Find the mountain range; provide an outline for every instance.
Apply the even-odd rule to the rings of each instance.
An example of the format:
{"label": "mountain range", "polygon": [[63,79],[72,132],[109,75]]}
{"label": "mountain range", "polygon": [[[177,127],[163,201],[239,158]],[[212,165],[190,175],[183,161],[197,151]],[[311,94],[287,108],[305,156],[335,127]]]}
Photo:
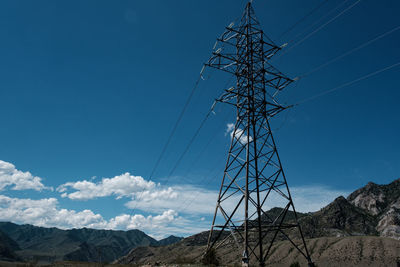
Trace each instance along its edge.
{"label": "mountain range", "polygon": [[[334,264],[340,266],[399,266],[400,262],[400,178],[387,185],[380,185],[370,182],[366,186],[355,191],[346,198],[342,196],[338,197],[331,203],[317,212],[307,213],[298,213],[299,221],[307,241],[311,256],[320,266],[330,266]],[[162,263],[196,263],[200,261],[205,249],[209,232],[207,231],[184,239],[177,243],[162,247],[136,247],[125,256],[118,260],[119,263],[126,264],[132,263],[136,264],[149,263],[157,264]],[[276,266],[288,266],[294,262],[301,262],[301,266],[306,266],[304,259],[293,247],[289,242],[282,239],[272,247],[272,251],[268,262]],[[227,244],[218,248],[217,255],[219,262],[223,264],[236,264],[240,258],[240,253],[232,242],[227,242]],[[279,214],[282,209],[277,207],[267,211],[267,215]],[[296,232],[288,233],[291,238],[299,240]],[[294,220],[294,214],[288,212],[287,221]]]}
{"label": "mountain range", "polygon": [[122,231],[89,229],[85,228],[81,229],[62,230],[57,228],[47,228],[28,225],[19,225],[8,222],[0,222],[0,260],[15,261],[21,260],[25,261],[44,262],[67,261],[100,262],[111,262],[123,256],[133,248],[139,246],[154,246],[167,245],[181,240],[183,238],[172,236],[158,241],[139,230]]}
{"label": "mountain range", "polygon": [[[337,266],[395,266],[400,260],[400,178],[387,185],[379,185],[371,182],[350,194],[347,198],[340,196],[331,203],[317,212],[303,213],[298,213],[299,222],[305,235],[312,258],[321,266],[332,266],[333,262],[342,264]],[[204,252],[209,232],[203,232],[183,239],[179,237],[171,236],[162,240],[158,241],[138,230],[123,231],[84,229],[63,230],[55,228],[46,228],[29,225],[19,225],[8,222],[0,222],[0,260],[7,261],[37,261],[41,262],[68,261],[95,262],[112,262],[124,264],[199,263]],[[288,241],[282,239],[273,246],[269,261],[274,266],[287,266],[296,261],[305,264],[304,260]],[[233,242],[228,242],[226,246],[220,248],[216,254],[221,264],[235,264],[240,257]],[[266,213],[272,216],[280,213],[282,208],[273,208]],[[290,232],[289,236],[295,240],[299,238],[297,232]],[[294,214],[289,212],[286,217],[287,222],[294,219]],[[228,232],[223,232],[222,236],[228,236]]]}

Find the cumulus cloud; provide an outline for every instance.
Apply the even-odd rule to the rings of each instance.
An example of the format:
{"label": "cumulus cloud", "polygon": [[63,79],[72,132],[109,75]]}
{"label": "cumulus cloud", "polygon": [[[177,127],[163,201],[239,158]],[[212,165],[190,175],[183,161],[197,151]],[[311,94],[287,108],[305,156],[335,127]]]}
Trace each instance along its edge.
{"label": "cumulus cloud", "polygon": [[[186,235],[209,229],[209,217],[213,214],[218,194],[218,188],[209,189],[191,185],[175,185],[168,187],[146,180],[142,177],[126,173],[112,178],[104,178],[97,182],[93,179],[64,183],[56,189],[62,197],[77,200],[85,200],[111,196],[118,198],[125,197],[129,200],[125,203],[126,207],[145,214],[120,214],[114,217],[108,218],[87,209],[79,211],[60,208],[57,198],[45,198],[36,200],[30,199],[23,199],[0,195],[0,221],[12,221],[16,223],[27,223],[44,227],[77,228],[87,227],[101,229],[118,229],[122,230],[139,229],[157,238],[161,238],[169,234]],[[297,211],[303,212],[316,211],[328,204],[339,195],[347,195],[347,192],[323,186],[311,185],[313,186],[291,187],[291,191]],[[0,190],[9,186],[12,190],[33,189],[39,191],[46,188],[41,182],[41,178],[35,177],[28,172],[19,171],[10,163],[0,161]],[[283,207],[286,203],[277,195],[271,194],[265,205],[265,210],[275,207]],[[224,203],[224,209],[231,210],[235,207],[240,195],[231,198]],[[234,125],[229,124],[227,133],[233,134]],[[243,209],[238,209],[237,216],[243,216]]]}
{"label": "cumulus cloud", "polygon": [[77,211],[59,208],[58,200],[54,198],[38,199],[40,200],[13,198],[0,194],[0,221],[11,221],[15,223],[30,224],[45,227],[57,227],[63,229],[89,227],[87,228],[123,230],[139,229],[157,238],[162,238],[171,234],[190,234],[205,229],[198,226],[193,227],[192,222],[179,216],[177,212],[171,209],[165,211],[157,215],[150,215],[146,216],[139,214],[132,215],[126,214],[122,214],[106,220],[102,215],[97,214],[90,210]]}
{"label": "cumulus cloud", "polygon": [[163,227],[176,220],[178,216],[177,212],[173,210],[166,210],[162,214],[154,216],[150,215],[146,217],[140,214],[132,216],[127,214],[120,215],[113,218],[108,222],[108,227],[112,229],[147,229],[157,227]]}
{"label": "cumulus cloud", "polygon": [[42,178],[33,175],[29,172],[24,172],[16,169],[16,167],[11,163],[0,160],[0,190],[4,190],[6,187],[10,187],[11,190],[26,190],[30,189],[38,191],[45,189],[53,189],[45,186],[42,182]]}
{"label": "cumulus cloud", "polygon": [[[108,219],[87,209],[79,211],[60,208],[58,200],[54,198],[38,199],[40,200],[12,198],[0,194],[0,221],[12,221],[16,223],[27,223],[39,226],[50,227],[57,227],[62,229],[87,227],[101,229],[117,229],[122,230],[139,229],[156,238],[162,238],[170,234],[181,235],[189,235],[208,229],[210,217],[214,212],[218,191],[203,189],[192,186],[175,186],[164,190],[160,190],[161,194],[157,198],[145,197],[127,202],[125,206],[132,208],[136,207],[135,212],[140,210],[151,213],[154,215],[131,214],[122,214]],[[292,187],[292,194],[296,208],[300,212],[316,211],[330,203],[334,199],[340,195],[347,195],[347,192],[336,190],[323,186],[308,186],[306,187]],[[266,210],[278,206],[283,206],[285,203],[273,193],[265,205]],[[225,210],[232,210],[238,201],[233,197],[230,201],[224,203]],[[237,216],[243,216],[243,210],[241,209],[237,212]]]}
{"label": "cumulus cloud", "polygon": [[[300,212],[312,212],[317,211],[326,206],[336,198],[340,196],[346,196],[350,193],[347,191],[334,189],[327,186],[319,185],[308,185],[306,186],[295,186],[290,188],[290,190],[296,210]],[[276,206],[281,207],[288,203],[281,200],[283,199],[276,194],[272,194],[270,199],[267,205],[269,209]]]}
{"label": "cumulus cloud", "polygon": [[12,198],[7,196],[0,195],[0,220],[5,221],[12,221],[16,223],[27,223],[39,226],[66,228],[81,227],[90,227],[97,228],[106,226],[103,218],[100,214],[95,214],[89,210],[85,210],[78,212],[73,210],[61,209],[58,208],[58,200],[54,198],[38,199],[40,200]]}
{"label": "cumulus cloud", "polygon": [[191,186],[174,186],[169,188],[166,190],[160,190],[153,192],[144,192],[142,197],[135,198],[125,204],[125,206],[132,209],[134,208],[146,211],[151,210],[155,212],[160,212],[167,209],[173,209],[180,213],[195,215],[204,214],[211,214],[215,206],[218,190],[209,190],[202,188]]}
{"label": "cumulus cloud", "polygon": [[[76,200],[85,200],[92,199],[100,197],[112,196],[113,195],[117,197],[117,199],[123,197],[132,196],[136,193],[141,192],[145,190],[149,190],[155,187],[155,183],[151,181],[147,181],[140,176],[134,176],[127,172],[127,173],[111,178],[103,178],[100,182],[96,183],[92,181],[88,181],[86,180],[74,182],[70,182],[60,185],[57,189],[58,192],[62,193],[61,197],[65,197]],[[71,189],[76,191],[69,193],[68,191]]]}
{"label": "cumulus cloud", "polygon": [[[218,195],[217,189],[213,190],[186,185],[187,186],[172,186],[162,194],[158,195],[154,194],[153,197],[145,197],[134,199],[126,203],[126,207],[139,209],[145,211],[152,210],[155,212],[161,212],[167,209],[172,209],[182,214],[203,216],[212,214],[215,208]],[[316,211],[327,205],[337,197],[341,195],[347,195],[348,191],[336,190],[325,186],[313,185],[308,186],[296,187],[291,187],[291,193],[297,210],[301,212],[309,212]],[[275,207],[282,207],[287,204],[286,200],[281,197],[277,194],[271,193],[265,205],[265,210]],[[236,205],[239,198],[239,194],[224,202],[224,207],[231,211]]]}
{"label": "cumulus cloud", "polygon": [[253,139],[250,135],[249,138],[245,133],[244,135],[244,130],[240,128],[236,129],[236,133],[235,130],[235,124],[231,123],[229,123],[228,125],[227,123],[227,128],[226,133],[229,134],[232,139],[235,132],[235,139],[239,140],[240,143],[244,145],[245,144],[247,144],[248,140],[252,143]]}

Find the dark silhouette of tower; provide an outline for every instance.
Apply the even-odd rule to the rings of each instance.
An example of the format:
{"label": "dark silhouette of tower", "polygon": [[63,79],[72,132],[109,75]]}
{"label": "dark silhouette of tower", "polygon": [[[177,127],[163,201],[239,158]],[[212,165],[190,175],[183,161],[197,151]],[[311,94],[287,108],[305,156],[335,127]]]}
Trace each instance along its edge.
{"label": "dark silhouette of tower", "polygon": [[[231,143],[216,206],[215,212],[208,241],[207,253],[214,249],[228,240],[233,240],[241,251],[242,264],[248,266],[250,258],[255,259],[260,266],[264,266],[270,254],[272,246],[276,240],[288,239],[293,245],[306,259],[311,267],[313,265],[300,226],[273,135],[270,123],[271,118],[287,108],[278,103],[276,97],[279,92],[293,81],[275,68],[269,62],[272,56],[281,49],[270,40],[263,32],[256,18],[250,1],[246,6],[244,14],[237,25],[230,24],[217,42],[212,55],[206,65],[229,73],[236,77],[236,85],[226,90],[218,101],[232,105],[236,108],[236,122],[231,127]],[[264,209],[271,198],[279,200],[283,207],[272,214]],[[295,241],[293,235],[298,236]],[[231,234],[226,236],[227,231]]]}

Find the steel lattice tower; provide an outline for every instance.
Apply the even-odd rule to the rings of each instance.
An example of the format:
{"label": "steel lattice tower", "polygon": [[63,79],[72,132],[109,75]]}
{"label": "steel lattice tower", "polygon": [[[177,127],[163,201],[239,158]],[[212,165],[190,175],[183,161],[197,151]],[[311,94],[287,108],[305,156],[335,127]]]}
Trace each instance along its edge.
{"label": "steel lattice tower", "polygon": [[[242,264],[248,266],[250,257],[255,258],[260,266],[264,266],[272,247],[278,236],[289,240],[307,260],[310,266],[313,266],[297,217],[293,202],[279,156],[269,120],[286,108],[277,102],[276,97],[279,92],[293,81],[271,65],[268,60],[281,49],[271,41],[263,32],[256,18],[250,1],[246,6],[245,11],[238,25],[229,25],[217,42],[211,57],[205,66],[218,69],[236,76],[236,85],[226,90],[218,101],[236,106],[237,118],[231,133],[231,142],[211,229],[208,240],[207,252],[221,244],[232,236],[239,250],[243,250],[242,259]],[[280,210],[279,214],[272,215],[266,212],[265,207],[273,194],[279,197],[284,204],[284,208]],[[295,231],[301,243],[289,237],[288,231]],[[294,219],[288,220],[289,211]],[[224,237],[227,230],[231,235]]]}

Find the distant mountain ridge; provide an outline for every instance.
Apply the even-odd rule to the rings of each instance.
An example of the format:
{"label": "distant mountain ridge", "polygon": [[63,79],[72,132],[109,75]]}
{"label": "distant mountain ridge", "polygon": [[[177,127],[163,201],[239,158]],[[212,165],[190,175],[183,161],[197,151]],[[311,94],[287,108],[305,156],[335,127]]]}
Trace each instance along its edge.
{"label": "distant mountain ridge", "polygon": [[[180,240],[182,238],[171,236],[162,240],[158,241],[138,230],[121,231],[88,229],[88,228],[64,230],[56,228],[47,228],[30,225],[19,225],[8,222],[0,222],[0,230],[4,237],[0,233],[0,251],[3,244],[6,248],[5,252],[0,254],[0,259],[9,260],[21,259],[26,260],[44,262],[50,262],[67,260],[72,261],[99,262],[111,262],[129,252],[132,248],[140,246],[153,246],[168,245]],[[10,257],[6,259],[9,252],[16,257]]]}

